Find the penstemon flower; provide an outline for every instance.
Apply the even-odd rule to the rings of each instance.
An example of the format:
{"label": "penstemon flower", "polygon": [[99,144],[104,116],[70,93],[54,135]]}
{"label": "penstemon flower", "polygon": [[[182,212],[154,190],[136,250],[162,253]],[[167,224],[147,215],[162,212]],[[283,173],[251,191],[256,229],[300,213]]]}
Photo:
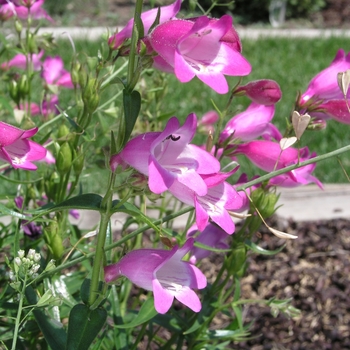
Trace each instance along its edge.
{"label": "penstemon flower", "polygon": [[[110,37],[108,41],[109,46],[113,49],[117,49],[121,47],[126,39],[132,38],[131,37],[134,25],[134,19],[131,19],[123,29],[119,32]],[[173,4],[166,6],[160,7],[160,14],[159,23],[162,23],[176,16],[180,9],[181,5],[181,0],[176,0]],[[157,7],[141,14],[141,20],[143,24],[144,33],[147,34],[152,25],[155,21],[157,16],[158,11]]]}
{"label": "penstemon flower", "polygon": [[21,168],[27,170],[36,170],[37,168],[31,161],[37,161],[46,157],[46,150],[43,146],[27,139],[36,134],[39,128],[35,128],[28,130],[22,130],[6,123],[0,121],[0,159],[11,164],[15,168]]}
{"label": "penstemon flower", "polygon": [[[174,73],[180,82],[184,83],[190,81],[196,76],[202,81],[218,93],[223,94],[227,93],[229,89],[227,82],[224,75],[235,76],[241,76],[248,75],[251,70],[251,66],[247,60],[241,55],[239,39],[232,25],[232,16],[225,15],[219,19],[211,19],[205,16],[200,17],[193,20],[171,20],[157,26],[148,37],[149,42],[158,55],[154,57],[154,67],[163,71]],[[230,34],[233,30],[235,34]]]}
{"label": "penstemon flower", "polygon": [[[343,49],[339,49],[334,59],[331,63],[330,66],[320,72],[313,78],[309,84],[307,89],[302,95],[300,100],[300,104],[302,105],[311,99],[316,101],[319,100],[323,100],[342,99],[343,95],[338,85],[337,79],[337,75],[339,72],[343,72],[350,69],[350,51],[346,56]],[[347,96],[350,97],[350,91]]]}
{"label": "penstemon flower", "polygon": [[258,104],[253,102],[246,110],[238,114],[228,121],[228,122],[220,135],[220,141],[223,142],[230,136],[232,140],[237,138],[241,141],[251,141],[261,136],[268,135],[279,141],[283,137],[278,130],[271,122],[274,115],[275,109],[275,105],[267,105]]}
{"label": "penstemon flower", "polygon": [[221,173],[207,175],[203,175],[203,179],[208,187],[208,191],[206,195],[202,196],[197,195],[191,188],[185,186],[177,181],[168,189],[175,197],[184,203],[195,207],[196,217],[196,223],[199,230],[203,231],[208,224],[209,218],[229,234],[232,234],[235,230],[235,225],[228,211],[231,210],[237,210],[241,208],[243,201],[241,197],[233,187],[233,186],[226,182],[225,179],[238,169],[234,169],[234,171],[225,174]]}
{"label": "penstemon flower", "polygon": [[64,69],[63,59],[59,56],[53,57],[47,56],[43,63],[42,77],[48,85],[54,85],[61,86],[67,88],[72,88],[74,87],[72,82],[70,73]]}
{"label": "penstemon flower", "polygon": [[[223,249],[228,249],[229,247],[226,242],[228,235],[227,233],[215,224],[209,223],[204,230],[200,232],[197,236],[194,235],[199,231],[196,224],[192,225],[188,230],[186,235],[188,238],[192,236],[195,240],[195,242],[198,242],[210,247],[214,248]],[[192,264],[196,264],[198,261],[207,257],[211,254],[211,251],[202,248],[192,247],[190,261]]]}
{"label": "penstemon flower", "polygon": [[[197,119],[194,114],[190,114],[187,118],[183,126],[180,126],[178,119],[174,117],[169,120],[163,132],[151,132],[140,135],[129,141],[121,153],[115,156],[116,160],[120,161],[120,159],[143,174],[149,176],[149,187],[152,192],[159,194],[167,190],[176,181],[190,188],[196,193],[204,196],[207,192],[207,186],[200,175],[214,173],[219,171],[220,165],[217,159],[204,150],[194,145],[188,144],[194,136],[197,125]],[[112,156],[111,164],[114,161]]]}
{"label": "penstemon flower", "polygon": [[149,249],[141,249],[132,251],[127,254],[116,264],[108,265],[104,269],[106,283],[114,283],[120,276],[125,276],[132,282],[140,287],[153,292],[155,308],[159,313],[164,314],[169,310],[175,298],[195,312],[199,312],[201,308],[200,300],[193,290],[206,288],[207,283],[206,278],[201,271],[190,263],[182,260],[185,255],[192,249],[194,241],[190,237],[181,249],[177,245],[171,250]]}

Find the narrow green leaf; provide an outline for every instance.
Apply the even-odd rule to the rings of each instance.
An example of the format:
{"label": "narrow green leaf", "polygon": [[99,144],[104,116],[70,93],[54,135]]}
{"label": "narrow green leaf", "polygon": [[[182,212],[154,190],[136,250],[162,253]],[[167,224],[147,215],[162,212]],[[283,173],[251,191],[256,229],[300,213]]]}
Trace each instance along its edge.
{"label": "narrow green leaf", "polygon": [[116,325],[117,328],[121,328],[123,329],[136,327],[150,320],[158,314],[154,307],[154,300],[153,298],[149,298],[145,303],[143,303],[139,312],[135,318],[130,323],[122,325]]}
{"label": "narrow green leaf", "polygon": [[[66,346],[66,350],[84,350],[89,349],[89,347],[100,331],[105,323],[107,318],[107,313],[105,309],[99,308],[92,310],[86,305],[82,304],[79,304],[74,306],[70,313],[68,328],[67,342]],[[59,349],[62,350],[63,348]]]}
{"label": "narrow green leaf", "polygon": [[133,130],[135,124],[138,117],[141,106],[141,96],[139,92],[134,90],[130,93],[125,88],[123,91],[123,104],[124,108],[125,128],[125,135],[124,133],[122,148],[126,144]]}
{"label": "narrow green leaf", "polygon": [[150,220],[148,216],[144,215],[136,206],[130,203],[126,202],[121,205],[119,200],[114,200],[112,203],[112,212],[114,213],[119,212],[123,212],[130,215],[135,218],[139,220],[153,228],[155,231],[160,233],[160,228],[157,226],[153,224],[152,220]]}
{"label": "narrow green leaf", "polygon": [[260,254],[270,256],[274,255],[280,252],[284,249],[286,245],[285,244],[275,250],[267,250],[257,245],[251,241],[250,240],[246,240],[245,243],[246,246],[254,252]]}
{"label": "narrow green leaf", "polygon": [[[66,338],[67,340],[67,335],[61,323],[54,319],[49,317],[45,312],[38,309],[34,309],[33,314],[38,325],[44,336],[47,343],[51,348],[53,350],[61,350],[65,348]],[[30,304],[35,305],[37,302],[37,298],[36,294],[34,290],[31,286],[27,286],[25,294],[27,299]]]}

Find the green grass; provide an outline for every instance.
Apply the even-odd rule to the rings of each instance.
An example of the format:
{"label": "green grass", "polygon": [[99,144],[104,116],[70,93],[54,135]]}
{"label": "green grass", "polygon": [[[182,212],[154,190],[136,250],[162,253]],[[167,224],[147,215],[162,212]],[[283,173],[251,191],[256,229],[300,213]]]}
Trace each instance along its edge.
{"label": "green grass", "polygon": [[[312,77],[330,64],[339,48],[349,49],[349,39],[343,38],[294,39],[278,38],[269,38],[257,40],[243,40],[243,53],[252,65],[253,69],[251,75],[243,79],[243,83],[253,80],[267,78],[276,80],[280,84],[283,94],[282,100],[277,104],[274,121],[283,133],[286,120],[292,111],[297,91],[304,91]],[[186,84],[179,83],[173,75],[168,78],[168,93],[162,104],[162,113],[171,113],[183,120],[190,112],[195,112],[198,118],[213,107],[211,100],[222,110],[228,99],[227,95],[219,95],[196,79]],[[334,121],[329,121],[325,130],[315,132],[307,131],[302,140],[302,146],[307,145],[310,150],[322,154],[349,144],[350,126],[341,124]],[[331,159],[319,163],[316,168],[316,174],[324,183],[341,183],[347,181],[336,159]],[[76,41],[77,52],[85,51],[88,55],[95,56],[101,44]],[[68,42],[61,42],[56,51],[50,54],[60,54],[68,65],[72,56],[72,50]],[[231,116],[249,106],[250,101],[244,97],[233,101],[231,108]],[[346,169],[350,172],[350,162],[346,154],[340,157]],[[233,77],[228,77],[230,86],[234,86],[239,79]]]}

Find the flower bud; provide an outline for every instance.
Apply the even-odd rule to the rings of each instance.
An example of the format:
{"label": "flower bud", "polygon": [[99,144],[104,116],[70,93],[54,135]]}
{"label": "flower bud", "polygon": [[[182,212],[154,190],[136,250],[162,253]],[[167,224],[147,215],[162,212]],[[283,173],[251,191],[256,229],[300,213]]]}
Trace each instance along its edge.
{"label": "flower bud", "polygon": [[68,142],[64,142],[60,147],[57,158],[56,163],[56,167],[59,174],[62,175],[66,174],[70,169],[72,165],[72,153],[71,148]]}
{"label": "flower bud", "polygon": [[17,105],[19,105],[20,100],[20,96],[19,89],[17,82],[15,80],[11,80],[9,84],[9,92],[10,96]]}
{"label": "flower bud", "polygon": [[247,250],[244,244],[245,243],[239,242],[233,249],[231,257],[228,261],[229,267],[228,265],[228,270],[230,274],[235,275],[237,275],[242,269],[246,261],[246,254]]}
{"label": "flower bud", "polygon": [[23,250],[19,250],[17,254],[19,258],[23,258],[25,255],[25,251]]}
{"label": "flower bud", "polygon": [[71,65],[71,79],[74,86],[80,85],[79,84],[79,74],[81,67],[80,63],[76,61],[73,61]]}
{"label": "flower bud", "polygon": [[74,156],[73,157],[73,168],[76,175],[78,175],[81,173],[84,166],[84,162],[85,158],[84,154],[81,150],[77,149],[79,150],[73,152]]}
{"label": "flower bud", "polygon": [[255,206],[256,207],[263,218],[267,218],[274,214],[275,210],[275,206],[278,200],[278,196],[274,193],[265,191],[261,188],[258,188],[251,193],[251,198]]}
{"label": "flower bud", "polygon": [[93,113],[97,108],[99,104],[100,99],[99,94],[97,81],[94,77],[93,79],[89,79],[88,83],[84,89],[82,98],[85,105],[89,113]]}
{"label": "flower bud", "polygon": [[61,235],[59,231],[59,227],[57,221],[52,221],[48,227],[44,230],[45,236],[47,243],[49,249],[53,256],[56,260],[61,258],[63,254],[64,250],[62,239]]}
{"label": "flower bud", "polygon": [[27,254],[27,258],[30,260],[34,260],[35,250],[33,249],[29,249],[28,253]]}
{"label": "flower bud", "polygon": [[23,98],[28,94],[29,90],[29,82],[26,74],[25,74],[23,75],[22,75],[19,81],[18,87],[18,91],[19,95]]}
{"label": "flower bud", "polygon": [[18,257],[17,256],[14,260],[14,262],[19,268],[22,264],[22,260]]}
{"label": "flower bud", "polygon": [[28,49],[29,53],[33,54],[38,52],[38,48],[36,42],[35,37],[30,31],[28,34]]}
{"label": "flower bud", "polygon": [[58,130],[57,138],[57,142],[61,145],[64,141],[68,141],[68,135],[71,133],[66,125],[67,124],[61,124]]}
{"label": "flower bud", "polygon": [[271,105],[277,103],[281,99],[282,93],[278,83],[273,80],[265,79],[261,80],[253,81],[243,86],[237,88],[234,93],[236,95],[240,95],[243,93],[253,101],[259,104],[267,105]]}
{"label": "flower bud", "polygon": [[21,22],[17,20],[15,22],[15,29],[18,34],[19,34],[21,33],[23,28]]}

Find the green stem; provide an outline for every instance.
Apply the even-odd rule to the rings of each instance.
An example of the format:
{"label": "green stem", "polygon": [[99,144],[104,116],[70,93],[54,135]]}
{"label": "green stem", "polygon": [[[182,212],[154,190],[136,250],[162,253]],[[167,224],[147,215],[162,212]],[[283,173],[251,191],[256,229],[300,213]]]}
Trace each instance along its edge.
{"label": "green stem", "polygon": [[298,164],[292,165],[270,173],[248,182],[242,185],[236,187],[236,190],[239,191],[246,189],[252,186],[268,180],[274,177],[304,166],[318,162],[338,155],[345,152],[350,151],[350,145],[343,147],[336,150],[307,160]]}
{"label": "green stem", "polygon": [[132,83],[134,80],[135,67],[137,58],[136,56],[137,44],[139,38],[138,37],[138,32],[137,23],[140,23],[140,18],[142,10],[143,0],[137,0],[136,2],[134,16],[134,25],[131,40],[128,69],[127,78],[127,84],[126,88],[131,92],[132,91],[134,87]]}
{"label": "green stem", "polygon": [[[95,253],[93,252],[88,254],[83,255],[61,265],[47,272],[40,275],[36,280],[38,282],[49,276],[59,272],[64,269],[68,268],[77,264],[85,260],[93,257]],[[112,244],[108,245],[104,248],[104,251],[108,251],[121,245],[125,242],[144,232],[152,226],[146,225],[134,231],[129,234],[124,236],[119,240]],[[187,207],[176,213],[171,214],[162,219],[157,220],[153,221],[153,225],[159,225],[165,222],[172,220],[177,217],[186,214],[194,209],[191,207]]]}
{"label": "green stem", "polygon": [[92,275],[91,279],[89,299],[89,306],[93,305],[99,295],[99,285],[101,269],[103,265],[104,255],[105,251],[105,247],[106,235],[112,211],[111,212],[112,204],[113,188],[116,175],[116,172],[111,172],[107,191],[105,196],[102,201],[101,206],[104,210],[104,212],[101,212],[101,217],[99,229],[97,237],[97,243],[93,265]]}
{"label": "green stem", "polygon": [[22,289],[20,293],[20,297],[17,314],[15,325],[14,333],[13,338],[12,346],[11,350],[16,350],[16,345],[18,337],[19,329],[21,322],[21,318],[23,307],[24,298],[26,286],[27,276],[27,274],[25,274],[25,277],[23,283]]}

